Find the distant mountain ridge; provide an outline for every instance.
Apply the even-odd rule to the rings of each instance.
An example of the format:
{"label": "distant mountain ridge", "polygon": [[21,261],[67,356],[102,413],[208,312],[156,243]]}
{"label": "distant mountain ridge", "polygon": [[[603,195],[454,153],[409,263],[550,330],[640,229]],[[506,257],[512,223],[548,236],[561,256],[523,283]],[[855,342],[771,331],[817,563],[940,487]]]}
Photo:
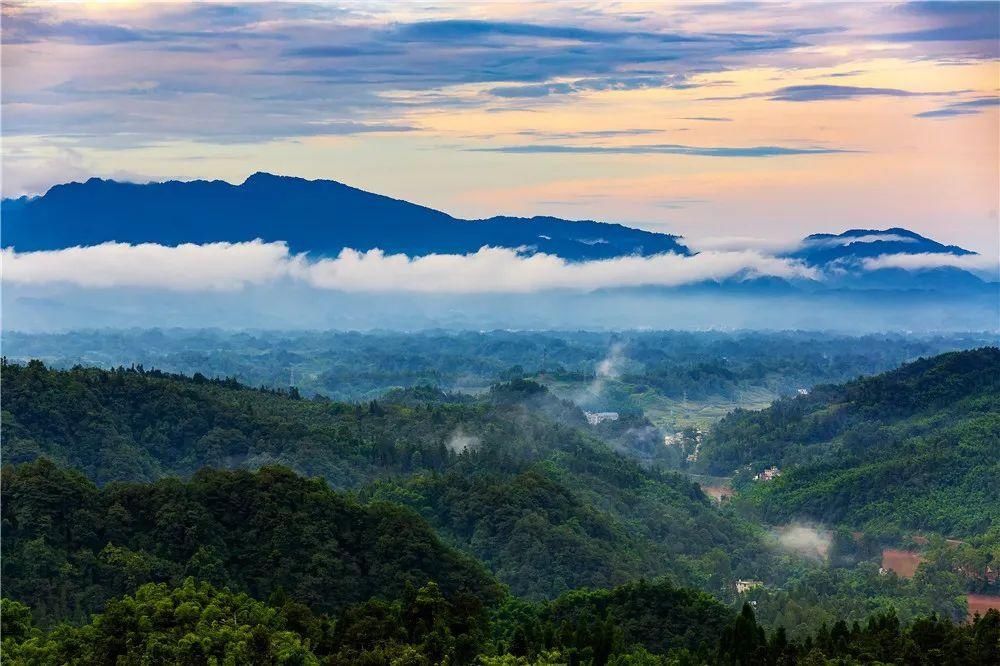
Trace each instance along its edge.
{"label": "distant mountain ridge", "polygon": [[287,242],[292,252],[308,252],[314,256],[334,256],[346,247],[362,251],[378,248],[383,251],[418,256],[437,253],[462,254],[478,251],[483,246],[523,248],[577,260],[670,253],[691,254],[676,236],[592,221],[571,221],[550,217],[497,217],[481,220],[463,220],[430,208],[357,189],[332,180],[315,180],[256,173],[237,186],[221,180],[135,184],[93,178],[85,182],[56,185],[41,197],[3,200],[3,246],[23,251],[50,250],[108,242],[151,243],[173,246],[185,243],[236,242],[256,240]]}
{"label": "distant mountain ridge", "polygon": [[904,228],[893,227],[885,229],[852,229],[839,234],[813,234],[804,238],[800,246],[785,256],[823,270],[827,287],[850,289],[881,290],[901,290],[914,289],[938,291],[951,291],[981,288],[985,281],[967,270],[952,266],[930,266],[916,271],[892,266],[877,267],[870,264],[880,257],[898,255],[947,255],[959,257],[977,254],[958,246],[943,244]]}
{"label": "distant mountain ridge", "polygon": [[800,259],[811,265],[821,265],[836,261],[854,261],[889,254],[907,253],[912,254],[922,253],[964,255],[976,254],[968,250],[954,245],[944,245],[907,229],[895,227],[882,230],[872,229],[852,229],[836,235],[819,233],[810,235],[804,239],[801,247],[788,255]]}
{"label": "distant mountain ridge", "polygon": [[[477,220],[461,219],[431,208],[358,189],[333,180],[314,180],[257,172],[238,185],[219,180],[172,181],[137,184],[97,178],[54,186],[42,196],[2,200],[2,246],[22,252],[54,250],[113,241],[132,244],[151,243],[168,246],[260,240],[286,243],[292,253],[307,253],[312,258],[337,256],[344,248],[418,257],[433,254],[471,254],[486,246],[555,255],[572,262],[671,253],[690,256],[698,253],[685,246],[682,237],[598,221],[572,221],[543,215],[527,218],[500,216]],[[976,254],[958,246],[943,244],[901,227],[883,229],[852,229],[839,234],[816,233],[805,237],[795,248],[777,256],[820,270],[815,280],[755,276],[752,272],[686,286],[722,289],[735,294],[811,292],[821,290],[981,292],[986,285],[974,272],[947,265],[917,268],[875,264],[880,257],[912,254],[960,257]]]}

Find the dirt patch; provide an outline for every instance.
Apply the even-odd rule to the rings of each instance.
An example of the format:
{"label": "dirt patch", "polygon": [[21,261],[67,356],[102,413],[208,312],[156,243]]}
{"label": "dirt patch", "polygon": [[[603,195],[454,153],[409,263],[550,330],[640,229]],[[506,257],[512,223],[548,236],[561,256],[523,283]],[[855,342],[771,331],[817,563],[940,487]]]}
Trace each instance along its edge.
{"label": "dirt patch", "polygon": [[970,621],[977,612],[981,615],[985,615],[986,611],[992,608],[1000,610],[1000,596],[996,595],[967,594],[968,612],[968,618]]}
{"label": "dirt patch", "polygon": [[720,503],[734,495],[733,489],[727,486],[711,485],[707,486],[702,486],[702,489],[705,494]]}
{"label": "dirt patch", "polygon": [[923,557],[918,553],[896,549],[886,549],[882,550],[881,568],[894,572],[899,576],[905,578],[911,578],[915,573],[919,565],[923,561]]}

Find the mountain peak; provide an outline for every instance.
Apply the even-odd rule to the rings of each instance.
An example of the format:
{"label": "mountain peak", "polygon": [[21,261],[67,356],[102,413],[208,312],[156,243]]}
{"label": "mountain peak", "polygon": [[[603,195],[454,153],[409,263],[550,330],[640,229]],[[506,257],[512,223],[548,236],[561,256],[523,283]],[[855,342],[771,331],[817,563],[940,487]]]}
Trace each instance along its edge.
{"label": "mountain peak", "polygon": [[313,180],[256,171],[237,186],[223,181],[173,181],[139,184],[92,178],[85,182],[54,186],[43,196],[14,205],[4,201],[3,244],[21,251],[50,250],[108,242],[149,243],[174,246],[186,243],[241,242],[259,238],[268,242],[285,241],[293,252],[308,252],[314,256],[332,256],[347,248],[363,251],[375,249],[412,256],[473,253],[484,247],[529,248],[575,261],[670,252],[690,254],[677,237],[618,225],[595,222],[573,222],[549,217],[525,219],[496,217],[483,220],[461,220],[434,209],[358,189],[333,180]]}
{"label": "mountain peak", "polygon": [[321,179],[311,180],[300,177],[275,174],[269,172],[257,171],[247,177],[240,186],[264,186],[285,183],[331,183],[342,184],[335,181]]}
{"label": "mountain peak", "polygon": [[856,259],[884,254],[911,253],[946,253],[958,255],[975,254],[970,251],[954,245],[945,245],[907,229],[899,227],[892,227],[885,229],[851,229],[838,234],[823,233],[810,235],[803,239],[802,246],[790,255],[813,264],[828,263],[833,260]]}

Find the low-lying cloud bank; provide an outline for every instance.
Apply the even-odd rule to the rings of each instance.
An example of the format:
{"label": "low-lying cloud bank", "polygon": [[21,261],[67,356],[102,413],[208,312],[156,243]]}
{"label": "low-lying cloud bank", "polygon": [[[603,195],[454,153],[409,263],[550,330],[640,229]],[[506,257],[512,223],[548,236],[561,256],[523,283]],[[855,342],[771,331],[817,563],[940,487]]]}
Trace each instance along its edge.
{"label": "low-lying cloud bank", "polygon": [[942,253],[905,253],[901,254],[885,254],[875,257],[863,259],[862,265],[865,270],[874,270],[892,268],[914,271],[948,267],[960,269],[997,278],[998,268],[997,260],[988,256],[978,254],[958,255]]}
{"label": "low-lying cloud bank", "polygon": [[161,288],[182,291],[228,291],[240,289],[248,285],[271,282],[288,274],[292,260],[284,243],[266,243],[259,240],[245,243],[182,244],[174,247],[148,243],[135,245],[111,242],[93,246],[68,248],[60,250],[19,253],[9,248],[2,249],[3,279],[7,283],[30,284],[64,283],[93,288],[136,287]]}
{"label": "low-lying cloud bank", "polygon": [[821,238],[811,238],[804,244],[810,246],[831,247],[844,246],[857,243],[893,242],[912,243],[917,242],[917,238],[891,233],[874,233],[857,236],[836,236]]}
{"label": "low-lying cloud bank", "polygon": [[791,278],[816,278],[816,271],[797,261],[765,255],[757,251],[711,251],[692,256],[665,254],[647,257],[634,256],[574,263],[550,254],[524,254],[512,249],[487,247],[466,255],[430,255],[412,258],[405,255],[388,255],[380,250],[361,252],[345,248],[336,258],[312,259],[304,254],[291,254],[284,243],[255,241],[243,243],[188,244],[172,247],[150,244],[133,245],[114,243],[52,251],[19,253],[9,248],[2,251],[4,281],[23,284],[67,283],[90,288],[145,287],[184,291],[229,291],[289,278],[319,288],[351,292],[487,293],[522,293],[555,289],[595,290],[600,288],[655,285],[676,286],[712,280],[760,276]]}
{"label": "low-lying cloud bank", "polygon": [[[285,243],[256,241],[239,243],[186,244],[174,247],[149,244],[106,243],[95,246],[22,253],[7,248],[2,251],[4,281],[15,285],[69,284],[90,288],[136,287],[184,291],[234,291],[249,286],[290,280],[317,288],[349,292],[403,292],[457,294],[498,293],[525,293],[559,289],[590,291],[606,288],[648,286],[674,287],[709,281],[737,280],[764,276],[788,279],[823,279],[822,272],[791,258],[775,256],[759,249],[706,250],[692,256],[665,254],[645,257],[633,256],[574,263],[546,253],[528,254],[511,249],[485,247],[474,253],[462,255],[436,254],[412,258],[402,254],[388,255],[378,249],[362,252],[346,248],[337,257],[314,259],[305,254],[291,254]],[[984,272],[992,261],[978,255],[897,254],[865,259],[862,269],[897,268],[912,270],[951,266]]]}

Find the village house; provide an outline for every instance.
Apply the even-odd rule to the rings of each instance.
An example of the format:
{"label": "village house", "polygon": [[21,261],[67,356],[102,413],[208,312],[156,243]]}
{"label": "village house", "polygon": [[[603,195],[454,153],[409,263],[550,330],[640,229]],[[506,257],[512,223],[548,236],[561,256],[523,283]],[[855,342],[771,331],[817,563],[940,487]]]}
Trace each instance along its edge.
{"label": "village house", "polygon": [[781,476],[781,470],[775,466],[773,466],[755,475],[753,480],[767,482]]}
{"label": "village house", "polygon": [[752,580],[737,579],[735,586],[737,594],[744,594],[753,589],[763,586],[763,582],[759,580]]}

